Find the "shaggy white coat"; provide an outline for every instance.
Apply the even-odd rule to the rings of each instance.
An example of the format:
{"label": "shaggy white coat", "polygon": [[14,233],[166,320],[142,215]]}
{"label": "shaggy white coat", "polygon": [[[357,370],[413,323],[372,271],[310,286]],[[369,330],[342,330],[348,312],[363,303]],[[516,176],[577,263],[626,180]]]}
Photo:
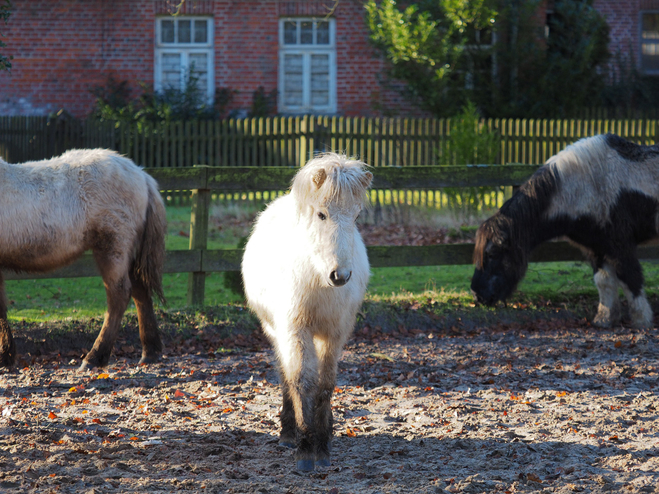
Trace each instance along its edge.
{"label": "shaggy white coat", "polygon": [[[335,384],[337,364],[343,346],[354,328],[357,313],[363,300],[370,273],[366,249],[355,223],[363,205],[372,176],[363,163],[334,154],[327,154],[310,161],[298,173],[293,181],[291,193],[273,201],[258,218],[245,249],[242,267],[244,286],[248,304],[259,318],[266,334],[273,343],[279,363],[286,410],[286,396],[290,392],[299,437],[312,434],[314,428],[325,428],[326,424],[314,424],[314,415],[318,415],[316,399],[326,402],[331,425],[330,397]],[[312,453],[297,450],[298,468],[307,469],[314,462]],[[282,431],[282,443],[295,443],[295,437],[286,437],[290,431]],[[341,286],[333,286],[332,274],[348,282]],[[316,462],[329,460],[316,456]]]}
{"label": "shaggy white coat", "polygon": [[132,258],[145,223],[150,188],[159,197],[157,183],[130,160],[113,151],[103,149],[73,150],[50,160],[12,164],[0,160],[0,180],[2,184],[0,199],[0,266],[27,271],[47,271],[76,260],[86,250],[91,249],[98,236],[95,232],[103,232],[111,236],[117,252],[123,251],[127,264]]}

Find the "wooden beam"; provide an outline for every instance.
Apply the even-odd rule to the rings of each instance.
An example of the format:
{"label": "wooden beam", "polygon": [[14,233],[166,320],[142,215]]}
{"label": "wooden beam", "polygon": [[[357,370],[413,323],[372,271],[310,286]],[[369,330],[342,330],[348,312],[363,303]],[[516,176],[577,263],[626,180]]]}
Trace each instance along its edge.
{"label": "wooden beam", "polygon": [[[429,266],[436,265],[471,265],[474,244],[466,243],[464,244],[447,244],[428,246],[371,246],[367,248],[371,267]],[[174,273],[239,271],[244,249],[196,250],[177,250],[167,251],[164,273]],[[87,253],[71,265],[45,273],[17,273],[10,271],[3,271],[6,280],[61,278],[100,276],[91,253]],[[533,251],[530,257],[531,262],[581,261],[586,259],[580,250],[567,242],[546,242]],[[650,260],[659,259],[659,245],[644,245],[637,248],[640,260]]]}

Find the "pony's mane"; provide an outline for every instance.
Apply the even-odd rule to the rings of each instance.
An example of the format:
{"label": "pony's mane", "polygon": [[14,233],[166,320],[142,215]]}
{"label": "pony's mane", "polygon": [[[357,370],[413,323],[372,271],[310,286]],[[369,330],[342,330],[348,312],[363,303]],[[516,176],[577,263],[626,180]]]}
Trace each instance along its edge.
{"label": "pony's mane", "polygon": [[[326,203],[338,200],[347,201],[364,205],[366,200],[366,191],[370,184],[372,176],[367,170],[368,165],[358,160],[334,153],[326,153],[317,156],[308,162],[296,175],[292,184],[291,190],[300,210],[305,208],[309,203]],[[321,187],[317,187],[314,181],[320,172],[321,176],[324,170],[324,176]]]}
{"label": "pony's mane", "polygon": [[607,153],[611,152],[611,147],[607,143],[607,135],[599,135],[581,139],[567,147],[552,157],[547,160],[546,164],[555,169],[557,175],[561,178],[567,178],[569,174],[577,173],[582,176],[587,176],[590,181],[594,183],[604,170],[604,164],[607,163]]}
{"label": "pony's mane", "polygon": [[[477,233],[473,259],[474,263],[477,267],[482,266],[488,240],[497,243],[506,243],[516,250],[520,262],[525,263],[529,252],[536,244],[545,239],[538,235],[534,228],[550,206],[552,198],[561,187],[562,183],[578,180],[582,183],[596,184],[598,178],[606,174],[607,155],[612,149],[608,142],[610,135],[599,135],[582,139],[570,145],[552,157],[528,180],[520,188],[501,208],[497,213],[482,224]],[[548,236],[551,232],[542,232]]]}
{"label": "pony's mane", "polygon": [[553,167],[546,165],[541,168],[519,188],[511,198],[504,203],[498,212],[481,224],[477,232],[473,257],[474,264],[479,268],[483,265],[485,250],[489,240],[499,244],[506,243],[516,250],[519,258],[522,263],[526,262],[526,257],[532,246],[533,227],[550,204],[551,198],[560,185],[560,176]]}

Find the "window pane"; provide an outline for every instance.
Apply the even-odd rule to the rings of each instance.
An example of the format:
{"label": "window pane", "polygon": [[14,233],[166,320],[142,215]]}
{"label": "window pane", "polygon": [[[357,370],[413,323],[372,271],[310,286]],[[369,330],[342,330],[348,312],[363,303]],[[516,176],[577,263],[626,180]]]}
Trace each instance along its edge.
{"label": "window pane", "polygon": [[162,55],[162,83],[163,89],[172,89],[181,90],[181,54],[173,54],[167,53]]}
{"label": "window pane", "polygon": [[178,20],[178,43],[191,43],[191,20]]}
{"label": "window pane", "polygon": [[659,39],[659,14],[652,13],[654,14],[643,14],[642,21],[642,35],[643,39]]}
{"label": "window pane", "polygon": [[320,21],[316,23],[316,43],[319,45],[326,45],[330,43],[329,36],[329,22],[325,21]]}
{"label": "window pane", "polygon": [[285,55],[284,60],[284,79],[283,98],[285,106],[303,106],[303,55]]}
{"label": "window pane", "polygon": [[329,55],[311,55],[311,103],[313,107],[324,107],[329,105]]}
{"label": "window pane", "polygon": [[207,63],[208,59],[206,53],[194,53],[189,55],[189,59],[190,67],[189,66],[191,80],[202,94],[206,94],[208,87],[208,76]]}
{"label": "window pane", "polygon": [[295,22],[288,21],[284,23],[284,44],[297,44],[297,23]]}
{"label": "window pane", "polygon": [[171,43],[175,42],[174,21],[170,20],[163,20],[161,23],[161,43]]}
{"label": "window pane", "polygon": [[305,22],[301,22],[300,25],[301,29],[300,42],[302,44],[313,44],[313,23],[309,21]]}
{"label": "window pane", "polygon": [[194,20],[194,43],[207,43],[208,39],[208,22],[205,20]]}

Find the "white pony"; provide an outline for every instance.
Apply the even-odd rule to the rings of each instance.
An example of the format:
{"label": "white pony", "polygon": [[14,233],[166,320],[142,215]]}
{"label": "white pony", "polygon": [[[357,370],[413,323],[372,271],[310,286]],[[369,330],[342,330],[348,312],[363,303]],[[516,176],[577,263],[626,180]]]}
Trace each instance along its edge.
{"label": "white pony", "polygon": [[357,312],[361,306],[370,274],[366,250],[355,223],[364,203],[373,175],[365,169],[364,163],[336,154],[324,154],[308,162],[295,176],[290,194],[276,200],[259,216],[245,249],[242,265],[243,280],[248,304],[260,319],[263,329],[275,348],[279,364],[283,398],[280,444],[297,447],[296,456],[298,470],[313,470],[315,466],[329,466],[333,420],[330,403],[336,381],[337,365],[342,348],[354,328]]}
{"label": "white pony", "polygon": [[[73,150],[49,160],[19,164],[9,164],[0,159],[0,269],[31,272],[45,272],[71,263],[88,250],[92,250],[106,289],[108,308],[101,331],[92,349],[85,357],[81,368],[107,365],[126,308],[132,295],[137,308],[140,336],[143,349],[141,363],[152,362],[159,358],[162,348],[152,302],[153,293],[164,300],[162,288],[166,228],[165,209],[156,181],[128,159],[111,150],[94,149],[90,150]],[[0,364],[9,367],[15,363],[15,344],[8,324],[4,283],[0,272]]]}

